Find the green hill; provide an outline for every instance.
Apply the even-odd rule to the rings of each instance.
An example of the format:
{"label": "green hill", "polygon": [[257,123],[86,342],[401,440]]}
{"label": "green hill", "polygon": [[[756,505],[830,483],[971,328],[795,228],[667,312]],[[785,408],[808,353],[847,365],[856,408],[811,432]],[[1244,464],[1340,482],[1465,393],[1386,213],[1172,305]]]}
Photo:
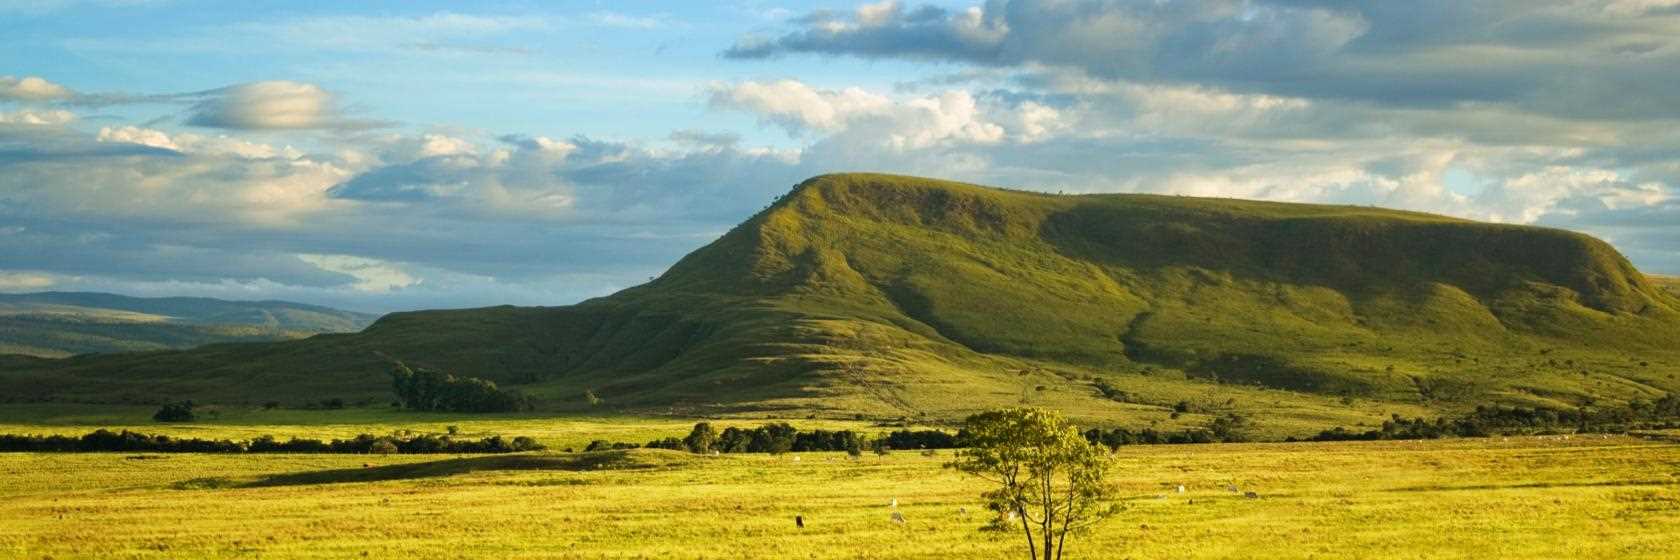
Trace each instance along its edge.
{"label": "green hill", "polygon": [[647,284],[568,307],[483,309],[389,314],[358,335],[319,335],[306,340],[1,365],[0,390],[25,398],[98,401],[182,396],[238,402],[276,393],[300,398],[386,396],[388,359],[394,358],[519,387],[553,410],[591,407],[582,395],[589,388],[614,409],[682,413],[776,411],[829,415],[953,417],[986,407],[1022,403],[1059,407],[1081,417],[1117,423],[1196,424],[1228,412],[1245,413],[1285,433],[1375,420],[1392,413],[1439,415],[1491,402],[1564,407],[1652,396],[1680,388],[1680,299],[1656,287],[1608,244],[1578,233],[1377,209],[1144,195],[1058,196],[899,176],[853,174],[816,177]]}
{"label": "green hill", "polygon": [[369,325],[377,316],[316,306],[276,301],[243,302],[203,298],[140,298],[101,293],[47,292],[23,294],[0,294],[0,352],[47,357],[61,357],[78,354],[191,348],[211,343],[294,339],[322,332],[355,332]]}

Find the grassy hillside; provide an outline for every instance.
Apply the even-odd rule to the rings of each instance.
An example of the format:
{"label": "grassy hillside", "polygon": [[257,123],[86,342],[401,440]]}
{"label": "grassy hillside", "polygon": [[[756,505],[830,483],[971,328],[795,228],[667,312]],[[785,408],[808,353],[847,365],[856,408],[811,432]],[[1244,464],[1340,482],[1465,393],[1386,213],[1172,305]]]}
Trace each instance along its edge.
{"label": "grassy hillside", "polygon": [[1194,425],[1230,411],[1248,414],[1285,433],[1378,420],[1390,414],[1447,414],[1488,402],[1566,407],[1655,396],[1680,387],[1680,299],[1659,289],[1606,243],[1577,233],[1377,209],[1141,195],[1056,196],[905,177],[857,174],[816,177],[649,283],[572,306],[393,313],[357,335],[323,335],[300,341],[63,360],[3,368],[0,387],[24,399],[143,401],[173,394],[240,403],[273,393],[301,399],[385,394],[385,365],[392,357],[522,387],[550,410],[590,408],[582,393],[589,388],[610,408],[685,413],[797,412],[824,415],[956,417],[982,408],[1020,403],[1050,406],[1108,423]]}
{"label": "grassy hillside", "polygon": [[46,292],[26,294],[0,294],[0,352],[57,358],[77,354],[190,348],[212,343],[266,341],[300,338],[322,332],[355,332],[369,325],[377,316],[316,306],[276,301],[244,302],[202,298],[139,298],[99,293]]}

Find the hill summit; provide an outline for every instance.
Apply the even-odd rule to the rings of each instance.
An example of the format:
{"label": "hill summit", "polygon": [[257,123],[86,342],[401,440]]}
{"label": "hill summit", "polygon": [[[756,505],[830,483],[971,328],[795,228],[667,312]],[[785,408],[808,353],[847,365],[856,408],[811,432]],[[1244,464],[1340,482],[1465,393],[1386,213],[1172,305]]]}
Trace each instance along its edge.
{"label": "hill summit", "polygon": [[814,177],[649,283],[567,307],[410,312],[387,315],[361,333],[270,344],[218,345],[195,350],[13,364],[0,379],[10,389],[38,383],[37,397],[88,399],[158,393],[154,386],[215,401],[273,392],[382,394],[386,364],[395,359],[520,387],[554,409],[586,407],[585,388],[617,407],[658,411],[796,410],[822,414],[953,416],[988,407],[1022,402],[1063,408],[1080,417],[1173,424],[1239,411],[1302,429],[1403,413],[1446,412],[1489,402],[1559,407],[1649,397],[1680,388],[1680,300],[1645,277],[1609,244],[1579,233],[1378,209],[1147,195],[1052,195],[901,176],[845,174]]}

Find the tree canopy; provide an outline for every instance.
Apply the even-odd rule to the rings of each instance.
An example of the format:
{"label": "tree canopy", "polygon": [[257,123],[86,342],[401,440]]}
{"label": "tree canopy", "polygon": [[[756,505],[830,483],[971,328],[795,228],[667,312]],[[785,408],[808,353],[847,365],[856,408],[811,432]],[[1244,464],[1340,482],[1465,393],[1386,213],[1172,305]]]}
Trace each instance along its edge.
{"label": "tree canopy", "polygon": [[1114,493],[1106,478],[1110,462],[1106,450],[1090,442],[1057,412],[1033,408],[1012,408],[969,416],[965,431],[967,448],[957,452],[957,459],[946,466],[994,483],[993,489],[982,494],[990,506],[1009,524],[1018,521],[1027,543],[1029,558],[1047,560],[1060,559],[1068,533],[1080,531],[1119,511],[1118,506],[1108,503]]}

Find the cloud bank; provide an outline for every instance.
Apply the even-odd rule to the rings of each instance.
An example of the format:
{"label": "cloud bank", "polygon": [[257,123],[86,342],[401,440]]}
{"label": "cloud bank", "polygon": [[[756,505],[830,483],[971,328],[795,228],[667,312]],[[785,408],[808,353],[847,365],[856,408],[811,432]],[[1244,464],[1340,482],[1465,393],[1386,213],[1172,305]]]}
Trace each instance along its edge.
{"label": "cloud bank", "polygon": [[[273,74],[175,92],[89,92],[68,76],[0,76],[0,290],[100,289],[139,294],[287,298],[367,309],[568,303],[642,282],[814,174],[848,171],[896,172],[1055,192],[1142,192],[1383,206],[1580,230],[1608,239],[1648,272],[1680,274],[1680,87],[1680,4],[1665,0],[1336,2],[1319,0],[1213,0],[1186,2],[1095,0],[994,0],[956,8],[883,1],[840,10],[766,14],[741,34],[710,35],[675,16],[598,12],[572,15],[456,14],[304,16],[226,26],[264,41],[346,62],[338,80]],[[428,122],[395,123],[376,118],[414,92],[346,93],[359,68],[406,63],[429,76],[439,60],[499,65],[549,62],[522,41],[579,23],[627,35],[677,34],[714,41],[703,54],[726,69],[693,81],[661,80],[658,95],[693,95],[670,128],[618,135],[582,134],[562,123],[526,124],[526,117],[608,99],[640,112],[646,69],[544,69],[519,74],[531,89],[469,98]],[[472,115],[494,111],[516,117],[480,127]],[[121,44],[73,44],[107,54]],[[897,83],[857,79],[891,71]]]}

